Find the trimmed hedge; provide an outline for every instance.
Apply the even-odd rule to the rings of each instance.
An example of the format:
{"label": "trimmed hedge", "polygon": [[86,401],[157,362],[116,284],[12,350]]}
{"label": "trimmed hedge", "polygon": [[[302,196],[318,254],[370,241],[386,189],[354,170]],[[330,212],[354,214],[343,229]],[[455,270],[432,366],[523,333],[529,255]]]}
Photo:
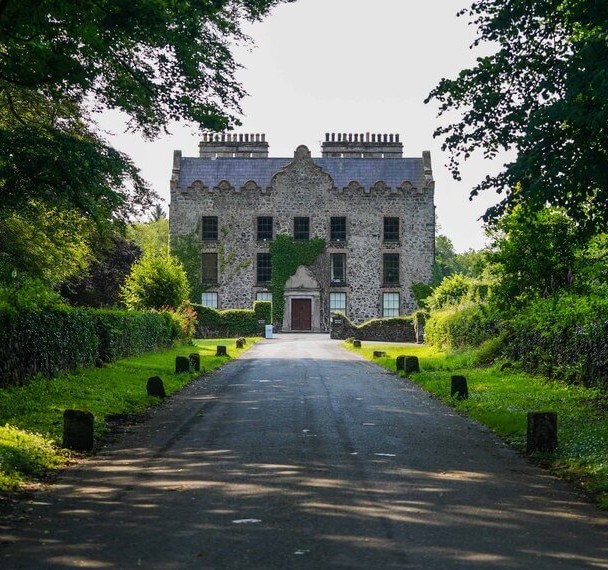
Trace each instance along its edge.
{"label": "trimmed hedge", "polygon": [[449,307],[432,311],[425,325],[425,341],[429,344],[442,348],[456,349],[471,346],[477,346],[499,334],[500,318],[484,303],[473,303],[456,307]]}
{"label": "trimmed hedge", "polygon": [[197,338],[255,336],[262,334],[264,330],[264,325],[271,322],[272,303],[268,301],[256,301],[251,309],[231,309],[219,310],[199,305],[192,305],[197,314],[198,318],[195,334]]}
{"label": "trimmed hedge", "polygon": [[124,311],[76,309],[61,304],[43,308],[24,308],[17,310],[3,305],[0,309],[0,386],[19,384],[38,374],[51,377],[62,371],[68,371],[91,366],[99,362],[109,362],[117,358],[154,350],[171,345],[180,335],[179,328],[170,314]]}

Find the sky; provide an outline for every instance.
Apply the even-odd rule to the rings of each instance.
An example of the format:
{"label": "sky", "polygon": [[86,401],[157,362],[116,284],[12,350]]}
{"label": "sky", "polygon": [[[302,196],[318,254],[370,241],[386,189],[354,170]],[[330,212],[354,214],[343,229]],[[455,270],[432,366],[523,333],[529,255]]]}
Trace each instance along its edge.
{"label": "sky", "polygon": [[[476,33],[465,17],[456,17],[457,12],[470,3],[465,0],[298,0],[277,7],[261,22],[245,25],[244,29],[254,41],[254,47],[239,47],[234,50],[235,58],[243,67],[237,76],[249,95],[242,101],[242,126],[236,132],[266,134],[270,156],[291,157],[298,145],[305,144],[317,157],[326,132],[359,133],[398,133],[404,146],[404,156],[420,156],[424,150],[430,150],[436,187],[435,201],[440,233],[451,239],[457,252],[482,248],[487,241],[479,218],[487,207],[499,201],[496,194],[486,194],[469,201],[470,189],[489,173],[496,172],[505,160],[486,161],[475,156],[462,167],[462,181],[454,181],[446,167],[448,156],[441,151],[441,139],[433,139],[433,131],[447,120],[437,118],[437,104],[425,104],[424,99],[443,77],[454,78],[461,69],[471,66],[482,52],[470,49]],[[183,124],[172,125],[170,134],[150,143],[136,133],[126,133],[119,116],[107,113],[100,121],[111,143],[131,157],[153,189],[164,199],[163,208],[168,209],[173,150],[178,149],[186,156],[197,156],[200,136],[194,127]]]}

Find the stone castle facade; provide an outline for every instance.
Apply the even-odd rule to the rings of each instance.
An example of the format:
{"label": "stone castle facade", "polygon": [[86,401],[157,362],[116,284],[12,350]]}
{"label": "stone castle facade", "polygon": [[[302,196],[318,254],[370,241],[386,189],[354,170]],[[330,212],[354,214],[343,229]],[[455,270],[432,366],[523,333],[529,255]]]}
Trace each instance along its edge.
{"label": "stone castle facade", "polygon": [[200,247],[202,280],[206,287],[201,303],[219,308],[250,308],[255,299],[272,300],[270,281],[272,274],[271,244],[278,234],[287,234],[300,242],[319,236],[326,241],[326,249],[310,267],[301,266],[285,285],[283,315],[274,315],[284,331],[328,331],[330,312],[340,311],[357,323],[376,317],[408,314],[417,307],[410,285],[418,282],[429,283],[432,277],[435,226],[434,185],[429,151],[417,158],[404,158],[398,135],[326,134],[321,157],[313,158],[305,146],[297,147],[293,159],[269,157],[265,135],[206,135],[200,145],[200,157],[182,157],[181,151],[175,151],[171,186],[170,227],[171,237],[192,235]]}

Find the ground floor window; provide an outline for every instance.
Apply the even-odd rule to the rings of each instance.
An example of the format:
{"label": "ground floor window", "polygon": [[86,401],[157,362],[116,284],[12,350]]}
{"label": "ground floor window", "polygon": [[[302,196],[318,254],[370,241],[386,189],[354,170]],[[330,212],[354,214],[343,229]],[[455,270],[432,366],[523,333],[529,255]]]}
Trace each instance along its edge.
{"label": "ground floor window", "polygon": [[330,312],[339,312],[346,315],[346,293],[342,292],[330,292],[329,297]]}
{"label": "ground floor window", "polygon": [[257,292],[256,295],[256,300],[259,301],[267,301],[272,302],[272,293],[270,292]]}
{"label": "ground floor window", "polygon": [[399,293],[383,293],[383,317],[394,317],[399,316],[400,297]]}
{"label": "ground floor window", "polygon": [[203,292],[202,295],[201,303],[203,306],[218,309],[218,292]]}

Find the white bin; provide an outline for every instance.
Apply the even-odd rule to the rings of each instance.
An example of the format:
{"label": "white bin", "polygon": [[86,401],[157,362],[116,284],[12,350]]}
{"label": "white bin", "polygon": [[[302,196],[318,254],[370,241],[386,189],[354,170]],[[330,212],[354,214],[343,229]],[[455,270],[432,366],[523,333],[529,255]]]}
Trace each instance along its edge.
{"label": "white bin", "polygon": [[273,326],[271,325],[265,325],[265,338],[268,339],[272,339],[273,337]]}

